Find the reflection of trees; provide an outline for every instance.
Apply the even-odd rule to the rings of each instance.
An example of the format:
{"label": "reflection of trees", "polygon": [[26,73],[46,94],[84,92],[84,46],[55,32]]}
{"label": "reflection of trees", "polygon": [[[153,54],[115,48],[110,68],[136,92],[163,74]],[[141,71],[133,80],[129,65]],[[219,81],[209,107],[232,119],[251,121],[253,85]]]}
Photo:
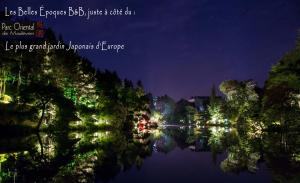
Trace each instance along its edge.
{"label": "reflection of trees", "polygon": [[288,132],[272,133],[265,134],[264,139],[264,148],[267,165],[271,168],[273,176],[274,181],[279,182],[300,182],[300,158],[299,160],[300,154],[300,136],[299,132],[293,131]]}
{"label": "reflection of trees", "polygon": [[251,127],[240,131],[232,129],[227,132],[227,130],[223,128],[210,128],[209,145],[214,158],[217,153],[221,153],[225,150],[227,151],[227,155],[226,159],[222,161],[220,166],[223,171],[237,173],[244,171],[256,172],[257,168],[257,163],[262,159],[266,160],[266,164],[271,169],[273,180],[277,182],[299,182],[300,178],[300,136],[299,132],[292,131],[288,132],[271,132],[257,133],[256,129]]}
{"label": "reflection of trees", "polygon": [[[11,153],[7,153],[7,160],[3,166],[8,170],[14,170],[16,173],[16,177],[15,175],[16,182],[41,182],[49,180],[53,175],[55,175],[59,167],[65,163],[68,159],[69,154],[71,149],[72,144],[70,140],[62,133],[58,135],[41,133],[41,134],[32,135],[27,138],[21,138],[25,140],[18,141],[23,144],[19,145],[17,140],[13,145],[18,147]],[[10,181],[12,182],[14,177],[11,177]]]}
{"label": "reflection of trees", "polygon": [[164,134],[165,134],[174,140],[175,143],[176,141],[177,146],[181,148],[182,149],[186,148],[191,145],[194,145],[196,142],[199,136],[199,134],[194,128],[184,127],[179,128],[175,127],[177,128],[168,128],[163,130]]}
{"label": "reflection of trees", "polygon": [[159,129],[152,131],[152,132],[150,137],[152,142],[153,140],[152,147],[153,151],[158,152],[162,152],[166,153],[170,152],[176,148],[177,147],[181,148],[182,149],[189,148],[190,150],[197,151],[205,151],[209,150],[208,146],[207,145],[207,139],[206,130],[200,130],[195,128],[189,127],[171,127],[163,129]]}
{"label": "reflection of trees", "polygon": [[258,152],[253,151],[247,142],[241,142],[241,144],[234,146],[229,147],[228,150],[228,156],[221,164],[221,169],[225,172],[238,172],[245,169],[249,170],[251,172],[255,172],[257,168],[256,166],[257,162],[260,158],[260,153]]}
{"label": "reflection of trees", "polygon": [[[23,182],[41,182],[45,181],[64,182],[77,182],[108,181],[119,174],[120,172],[128,170],[134,166],[141,167],[143,163],[143,159],[151,154],[153,142],[161,142],[161,148],[167,152],[171,151],[176,145],[182,148],[189,148],[194,147],[196,151],[211,150],[213,155],[227,151],[228,155],[221,163],[221,169],[225,172],[233,172],[237,173],[243,171],[255,172],[257,164],[263,153],[265,159],[273,174],[273,179],[278,182],[299,181],[299,170],[300,142],[299,134],[295,132],[283,133],[266,133],[262,136],[257,137],[252,135],[249,130],[243,133],[234,129],[228,129],[220,127],[213,127],[209,131],[183,128],[155,130],[147,139],[147,143],[140,143],[138,139],[134,139],[131,135],[127,135],[123,132],[115,131],[79,132],[52,134],[41,133],[30,137],[20,141],[20,146],[16,144],[17,149],[10,149],[6,148],[5,151],[13,152],[0,157],[5,160],[1,164],[1,168],[11,170],[11,175],[6,178],[9,181],[13,180],[14,172],[17,172],[16,180]],[[4,144],[0,141],[0,147]],[[206,148],[208,143],[210,148]]]}
{"label": "reflection of trees", "polygon": [[217,130],[211,130],[211,134],[209,142],[214,158],[216,153],[219,153],[223,151],[223,149],[227,149],[228,154],[226,159],[221,162],[221,169],[225,172],[239,172],[245,170],[247,170],[251,172],[255,172],[257,168],[257,163],[260,158],[259,144],[255,144],[258,139],[253,139],[246,134],[240,134],[234,129],[227,134],[225,128],[221,128]]}
{"label": "reflection of trees", "polygon": [[225,129],[221,127],[212,127],[210,130],[210,136],[208,142],[211,148],[212,152],[221,152],[223,148],[222,145],[223,147],[222,141],[221,141],[225,134]]}
{"label": "reflection of trees", "polygon": [[96,179],[98,180],[107,181],[116,176],[119,172],[124,171],[135,165],[140,168],[143,160],[151,151],[148,145],[145,145],[133,140],[133,139],[120,132],[116,131],[101,131],[93,133],[74,134],[74,133],[70,136],[81,137],[75,146],[74,158],[61,168],[60,172],[53,178],[57,182],[90,182]]}
{"label": "reflection of trees", "polygon": [[102,160],[102,163],[96,166],[97,178],[95,178],[100,180],[107,181],[116,176],[119,172],[128,170],[133,166],[141,167],[143,160],[146,156],[150,155],[151,151],[150,147],[146,144],[142,144],[129,138],[124,137],[120,132],[114,139],[103,147],[105,154]]}
{"label": "reflection of trees", "polygon": [[176,143],[173,138],[167,135],[164,135],[162,136],[154,142],[153,147],[154,151],[168,153],[172,151],[176,146]]}
{"label": "reflection of trees", "polygon": [[32,136],[25,141],[19,141],[28,145],[19,147],[21,151],[14,153],[5,154],[5,160],[1,164],[1,168],[11,171],[10,176],[6,176],[8,181],[13,181],[14,169],[17,173],[16,181],[24,182],[43,182],[47,181],[62,182],[90,182],[95,180],[95,175],[97,174],[96,179],[107,181],[122,171],[128,170],[133,166],[141,167],[144,158],[150,154],[151,150],[148,144],[142,144],[128,136],[125,133],[116,131],[100,131],[92,133],[82,132],[67,134],[69,133],[52,134],[42,133]]}

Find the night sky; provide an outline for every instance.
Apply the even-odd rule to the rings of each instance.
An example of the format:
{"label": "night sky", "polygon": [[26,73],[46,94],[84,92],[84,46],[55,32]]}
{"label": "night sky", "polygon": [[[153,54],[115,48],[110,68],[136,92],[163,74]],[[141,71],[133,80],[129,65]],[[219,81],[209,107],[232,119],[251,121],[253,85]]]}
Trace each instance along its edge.
{"label": "night sky", "polygon": [[37,8],[42,5],[52,9],[66,8],[70,6],[83,6],[87,8],[107,8],[111,7],[122,8],[127,6],[136,11],[136,15],[128,17],[92,17],[90,21],[77,17],[61,17],[57,19],[38,19],[45,22],[45,25],[51,27],[56,33],[61,34],[66,42],[71,40],[77,43],[87,43],[99,40],[106,40],[110,42],[118,42],[127,44],[127,49],[119,54],[94,51],[80,51],[81,55],[86,57],[99,69],[115,70],[123,78],[127,78],[136,81],[140,79],[144,84],[146,90],[156,95],[162,95],[167,94],[177,99],[198,95],[209,95],[213,84],[218,85],[224,80],[233,79],[243,80],[248,79],[254,79],[262,86],[272,65],[278,61],[285,53],[294,47],[297,33],[300,26],[300,0],[150,0],[81,0],[58,1],[53,0],[41,1],[42,0],[21,1],[3,0],[1,4],[1,11],[5,5],[11,8],[19,6],[25,7],[30,6]]}

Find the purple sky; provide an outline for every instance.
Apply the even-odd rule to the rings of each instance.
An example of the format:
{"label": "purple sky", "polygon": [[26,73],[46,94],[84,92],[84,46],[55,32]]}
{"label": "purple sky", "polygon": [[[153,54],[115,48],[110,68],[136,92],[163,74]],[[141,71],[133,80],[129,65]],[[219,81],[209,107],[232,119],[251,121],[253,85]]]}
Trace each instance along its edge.
{"label": "purple sky", "polygon": [[66,1],[42,0],[15,1],[5,0],[1,2],[1,10],[5,5],[11,8],[19,6],[30,6],[37,7],[41,5],[53,9],[65,8],[69,6],[83,6],[87,8],[95,8],[124,7],[128,6],[136,11],[136,15],[129,17],[93,17],[88,21],[81,18],[63,17],[49,20],[41,19],[46,25],[51,27],[67,41],[71,40],[78,43],[85,43],[103,40],[126,43],[127,49],[119,54],[115,54],[93,51],[81,51],[80,53],[91,61],[96,68],[116,70],[122,78],[126,78],[134,80],[142,80],[146,89],[155,95],[162,95],[167,94],[177,99],[182,97],[186,98],[197,95],[209,95],[212,85],[219,85],[223,80],[234,79],[242,80],[247,79],[254,79],[262,86],[270,68],[274,64],[288,51],[294,48],[297,31],[300,26],[300,0],[294,0],[155,0],[100,0],[91,0],[87,1],[71,0]]}

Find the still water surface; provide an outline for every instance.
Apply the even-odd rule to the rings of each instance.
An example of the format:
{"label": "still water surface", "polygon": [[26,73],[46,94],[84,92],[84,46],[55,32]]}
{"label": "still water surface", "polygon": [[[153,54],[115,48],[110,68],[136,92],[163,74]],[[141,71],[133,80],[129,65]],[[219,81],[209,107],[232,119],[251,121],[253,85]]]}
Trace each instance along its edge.
{"label": "still water surface", "polygon": [[[170,127],[167,129],[161,129],[158,137],[151,142],[152,150],[151,156],[145,159],[141,168],[134,167],[127,171],[121,173],[108,182],[113,183],[118,183],[127,182],[136,183],[143,182],[147,183],[160,182],[186,183],[207,182],[257,182],[255,183],[264,182],[272,182],[271,173],[264,162],[257,163],[257,169],[254,173],[247,170],[233,173],[225,173],[220,167],[221,162],[227,157],[228,153],[225,151],[216,155],[211,152],[209,144],[208,145],[209,138],[203,129],[196,135],[193,128],[184,128]],[[219,130],[223,131],[220,127]]]}
{"label": "still water surface", "polygon": [[181,127],[165,127],[133,135],[127,133],[116,131],[82,132],[76,132],[56,134],[34,134],[30,136],[11,139],[0,138],[0,158],[1,182],[79,182],[140,183],[166,182],[179,183],[214,182],[297,182],[299,178],[299,164],[290,164],[287,158],[288,151],[282,152],[282,143],[277,143],[278,139],[282,139],[282,135],[267,137],[257,136],[251,133],[240,133],[235,129],[217,127],[203,128]]}

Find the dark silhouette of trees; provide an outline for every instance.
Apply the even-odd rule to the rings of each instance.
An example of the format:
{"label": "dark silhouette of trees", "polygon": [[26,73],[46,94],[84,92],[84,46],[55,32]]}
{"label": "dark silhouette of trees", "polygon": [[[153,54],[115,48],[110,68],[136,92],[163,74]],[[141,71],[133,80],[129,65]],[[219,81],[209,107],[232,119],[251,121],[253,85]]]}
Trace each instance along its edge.
{"label": "dark silhouette of trees", "polygon": [[264,118],[268,126],[276,124],[280,125],[285,129],[293,126],[295,127],[300,125],[300,67],[300,54],[299,39],[297,42],[297,47],[282,58],[277,64],[273,66],[269,74],[269,77],[265,84],[264,92],[263,105]]}

